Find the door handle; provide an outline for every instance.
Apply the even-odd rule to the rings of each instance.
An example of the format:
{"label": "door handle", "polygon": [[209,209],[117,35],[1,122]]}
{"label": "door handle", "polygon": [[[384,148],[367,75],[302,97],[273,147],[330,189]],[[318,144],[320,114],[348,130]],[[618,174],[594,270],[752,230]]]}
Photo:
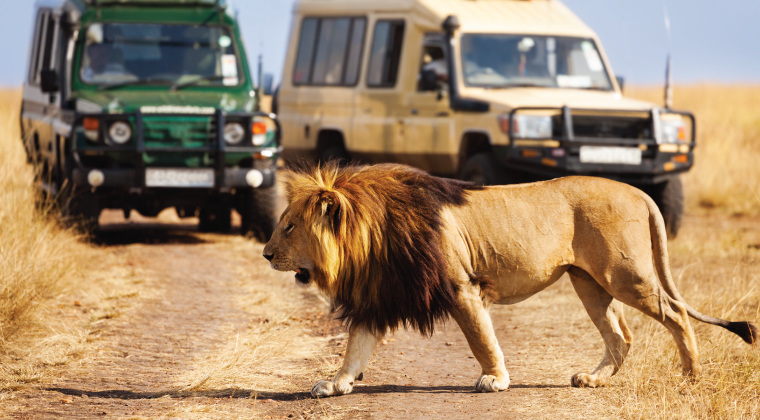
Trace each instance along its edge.
{"label": "door handle", "polygon": [[410,111],[412,115],[418,115],[419,113],[418,109],[411,109],[411,111]]}

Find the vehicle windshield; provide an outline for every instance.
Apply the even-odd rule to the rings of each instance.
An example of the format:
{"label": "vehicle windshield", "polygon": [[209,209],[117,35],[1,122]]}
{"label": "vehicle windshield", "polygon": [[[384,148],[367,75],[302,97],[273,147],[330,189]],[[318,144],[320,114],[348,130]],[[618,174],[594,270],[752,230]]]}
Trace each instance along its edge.
{"label": "vehicle windshield", "polygon": [[461,54],[465,82],[468,86],[497,88],[520,87],[524,86],[611,90],[612,86],[603,62],[593,40],[584,38],[503,34],[464,34],[461,41]]}
{"label": "vehicle windshield", "polygon": [[228,29],[211,26],[110,23],[94,23],[87,28],[80,68],[80,78],[85,83],[103,86],[119,86],[155,84],[198,86],[212,85],[237,86],[242,80],[242,70]]}

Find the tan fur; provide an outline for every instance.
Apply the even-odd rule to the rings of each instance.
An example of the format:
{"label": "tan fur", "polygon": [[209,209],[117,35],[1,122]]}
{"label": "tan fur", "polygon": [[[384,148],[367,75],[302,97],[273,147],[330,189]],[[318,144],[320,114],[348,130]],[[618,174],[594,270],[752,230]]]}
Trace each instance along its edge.
{"label": "tan fur", "polygon": [[[455,304],[446,310],[460,326],[483,372],[475,388],[487,392],[503,390],[509,386],[509,376],[487,312],[487,301],[503,304],[519,302],[546,288],[567,272],[590,317],[603,336],[606,346],[604,358],[593,372],[573,375],[573,386],[599,386],[620,369],[633,337],[623,318],[622,304],[632,306],[662,323],[673,335],[680,353],[684,374],[695,375],[701,372],[697,347],[689,316],[732,329],[730,325],[747,324],[751,343],[758,333],[750,323],[731,323],[702,315],[690,308],[678,294],[670,277],[663,219],[653,201],[644,193],[630,186],[598,178],[572,177],[524,185],[491,187],[466,192],[467,203],[440,206],[440,235],[437,240],[445,260],[445,272],[455,292]],[[357,237],[340,236],[341,220],[335,235],[326,226],[332,223],[320,201],[326,195],[341,201],[341,195],[325,194],[324,185],[302,193],[303,183],[290,183],[288,187],[290,204],[264,253],[272,258],[272,268],[285,271],[306,268],[323,274],[313,277],[319,288],[335,298],[341,282],[382,282],[387,280],[362,273],[369,260],[392,251],[381,243],[371,224],[379,222],[367,214],[353,214],[366,229],[360,229]],[[351,391],[353,382],[361,373],[377,342],[385,334],[358,322],[351,325],[346,359],[335,380],[319,382],[312,390],[314,396],[340,395]],[[399,165],[391,165],[386,175],[393,178],[399,170],[412,170]],[[368,302],[383,296],[372,294],[355,298]],[[288,234],[283,230],[292,223],[295,227]],[[353,262],[345,267],[346,257]]]}

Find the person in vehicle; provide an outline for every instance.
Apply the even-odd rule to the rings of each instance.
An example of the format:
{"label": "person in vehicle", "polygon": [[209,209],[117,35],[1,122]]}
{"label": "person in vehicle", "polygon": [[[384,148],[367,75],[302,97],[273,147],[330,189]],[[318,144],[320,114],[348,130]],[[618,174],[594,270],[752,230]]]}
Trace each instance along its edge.
{"label": "person in vehicle", "polygon": [[123,79],[135,78],[129,73],[124,66],[124,58],[121,50],[114,48],[111,44],[105,43],[92,43],[87,48],[87,56],[90,63],[82,70],[82,80],[86,82],[93,82],[112,81],[114,78]]}

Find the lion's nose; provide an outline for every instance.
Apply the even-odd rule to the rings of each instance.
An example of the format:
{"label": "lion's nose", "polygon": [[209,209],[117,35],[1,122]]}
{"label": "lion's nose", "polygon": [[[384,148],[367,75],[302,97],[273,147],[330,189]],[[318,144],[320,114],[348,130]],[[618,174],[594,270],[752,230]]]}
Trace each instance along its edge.
{"label": "lion's nose", "polygon": [[263,254],[263,257],[269,261],[271,261],[273,259],[274,255],[275,254]]}

